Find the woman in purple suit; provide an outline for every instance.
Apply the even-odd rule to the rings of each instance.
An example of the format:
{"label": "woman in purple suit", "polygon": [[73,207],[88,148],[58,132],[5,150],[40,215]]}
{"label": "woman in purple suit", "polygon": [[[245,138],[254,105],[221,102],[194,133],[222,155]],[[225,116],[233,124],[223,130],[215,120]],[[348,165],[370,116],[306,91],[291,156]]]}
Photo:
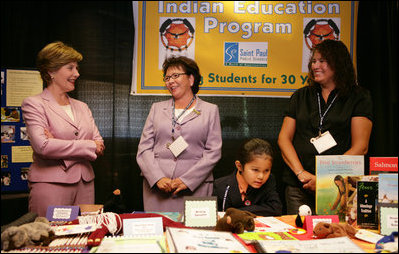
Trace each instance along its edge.
{"label": "woman in purple suit", "polygon": [[22,104],[23,117],[26,124],[28,136],[33,150],[33,162],[30,167],[28,175],[28,182],[30,191],[29,204],[29,210],[36,213],[40,216],[45,216],[49,205],[67,205],[94,204],[94,173],[90,161],[94,161],[98,156],[102,155],[105,148],[103,141],[87,104],[69,97],[67,93],[75,89],[75,82],[80,75],[78,71],[78,62],[83,59],[82,55],[74,49],[61,42],[55,42],[47,45],[39,53],[37,59],[37,66],[46,87],[41,94],[25,98]]}
{"label": "woman in purple suit", "polygon": [[213,168],[221,156],[222,139],[219,112],[217,105],[206,102],[196,96],[201,78],[199,69],[195,61],[189,58],[181,56],[168,58],[163,63],[164,82],[172,97],[171,99],[153,104],[146,121],[138,148],[137,161],[141,169],[143,177],[143,189],[144,211],[150,211],[183,212],[184,206],[184,196],[211,196],[213,188]]}

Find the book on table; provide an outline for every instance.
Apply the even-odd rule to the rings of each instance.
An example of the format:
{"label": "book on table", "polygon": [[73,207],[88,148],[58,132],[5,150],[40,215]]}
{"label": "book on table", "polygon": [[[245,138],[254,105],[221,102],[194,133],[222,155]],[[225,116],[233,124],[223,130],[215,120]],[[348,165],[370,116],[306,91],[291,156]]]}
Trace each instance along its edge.
{"label": "book on table", "polygon": [[[345,191],[344,198],[346,203],[345,212],[345,222],[353,226],[356,226],[358,222],[358,218],[360,209],[358,207],[358,202],[359,198],[358,191],[358,182],[371,182],[378,185],[378,175],[351,175],[344,177],[344,184],[345,182],[344,193]],[[364,192],[363,188],[361,195],[368,195]],[[370,201],[369,203],[365,206],[370,206]],[[374,191],[378,190],[375,186]],[[371,199],[367,199],[368,202]]]}
{"label": "book on table", "polygon": [[159,253],[166,253],[166,240],[164,236],[156,236],[137,238],[139,237],[125,236],[107,236],[102,239],[101,244],[97,247],[93,247],[98,249],[92,252],[101,253]]}
{"label": "book on table", "polygon": [[356,185],[352,185],[348,176],[355,176],[364,175],[364,156],[356,155],[318,155],[316,158],[316,215],[338,215],[341,222],[345,222],[347,211],[347,200],[353,198],[353,193],[356,189]]}
{"label": "book on table", "polygon": [[299,240],[287,232],[245,232],[241,234],[237,234],[237,236],[241,238],[246,244],[252,244],[256,242],[258,240]]}
{"label": "book on table", "polygon": [[308,240],[295,241],[279,240],[270,241],[264,240],[259,240],[255,243],[255,247],[258,252],[265,253],[330,253],[364,253],[365,251],[358,246],[351,240],[347,237],[339,237],[335,238],[320,239]]}
{"label": "book on table", "polygon": [[388,174],[379,174],[378,193],[378,201],[379,227],[380,233],[384,235],[388,235],[393,232],[398,231],[398,173],[390,173]]}
{"label": "book on table", "polygon": [[250,252],[242,242],[235,236],[230,232],[226,232],[210,230],[189,228],[178,228],[166,227],[166,236],[167,244],[171,253],[176,252],[176,253],[180,252],[213,253],[225,253],[229,252],[242,253],[248,253]]}
{"label": "book on table", "polygon": [[108,236],[104,237],[95,252],[102,253],[129,253],[133,252],[138,253],[165,253],[167,249],[166,244],[166,239],[163,232],[163,226],[162,217],[150,217],[146,218],[139,218],[123,219],[123,235],[115,236]]}
{"label": "book on table", "polygon": [[357,214],[356,224],[359,228],[378,229],[378,179],[378,175],[376,176],[364,176],[361,180],[357,182],[357,198],[356,203],[350,208],[348,205],[348,210],[350,209],[357,212],[349,213],[351,215]]}
{"label": "book on table", "polygon": [[398,173],[398,157],[370,157],[369,160],[369,167],[370,175],[378,174],[383,173]]}

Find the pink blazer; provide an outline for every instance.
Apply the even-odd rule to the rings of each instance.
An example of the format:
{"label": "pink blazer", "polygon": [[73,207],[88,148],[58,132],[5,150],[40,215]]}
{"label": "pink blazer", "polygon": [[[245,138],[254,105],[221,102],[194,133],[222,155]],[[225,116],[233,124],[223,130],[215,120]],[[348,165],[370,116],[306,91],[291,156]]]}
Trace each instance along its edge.
{"label": "pink blazer", "polygon": [[[171,151],[165,146],[171,142],[172,118],[172,99],[165,101],[154,103],[152,106],[144,127],[138,148],[137,157],[137,162],[144,177],[143,188],[143,193],[144,207],[145,211],[183,211],[184,204],[183,195],[198,196],[211,196],[213,187],[213,168],[221,157],[222,140],[221,129],[218,106],[204,101],[198,98],[195,110],[185,117],[180,124],[176,124],[175,131],[175,138],[182,136],[188,144],[188,148],[175,158]],[[174,197],[160,192],[156,187],[156,182],[163,177],[173,178],[179,178],[188,186],[188,191],[183,191]]]}
{"label": "pink blazer", "polygon": [[[31,182],[77,183],[82,178],[86,181],[92,181],[94,178],[94,173],[90,161],[94,161],[97,157],[95,140],[102,140],[101,136],[87,104],[69,97],[70,103],[74,117],[74,122],[59,105],[49,90],[45,89],[41,94],[29,97],[23,100],[21,107],[29,138],[33,151],[33,162],[30,167],[27,179]],[[44,129],[48,129],[55,138],[47,138],[44,133]]]}

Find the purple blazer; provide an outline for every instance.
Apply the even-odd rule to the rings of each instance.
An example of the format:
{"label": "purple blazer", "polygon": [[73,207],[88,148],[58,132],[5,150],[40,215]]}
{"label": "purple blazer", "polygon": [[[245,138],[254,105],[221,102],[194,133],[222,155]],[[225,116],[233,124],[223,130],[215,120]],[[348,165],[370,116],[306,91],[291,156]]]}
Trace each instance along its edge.
{"label": "purple blazer", "polygon": [[[89,107],[83,102],[70,98],[69,99],[75,121],[73,121],[59,105],[48,89],[44,89],[43,93],[23,99],[21,107],[30,142],[33,149],[33,162],[30,167],[28,178],[30,182],[77,183],[82,177],[86,182],[94,180],[94,173],[90,161],[94,161],[97,157],[96,152],[96,144],[92,140],[103,140],[96,125]],[[48,129],[55,138],[47,138],[44,133],[44,129]]]}
{"label": "purple blazer", "polygon": [[[176,159],[167,147],[167,143],[171,143],[172,123],[172,99],[165,101],[154,103],[147,118],[138,148],[137,157],[137,162],[144,177],[143,184],[143,198],[145,211],[176,211],[183,212],[184,206],[184,201],[183,196],[211,196],[213,187],[213,168],[221,157],[222,140],[219,113],[217,105],[206,102],[197,97],[197,102],[193,111],[183,119],[181,123],[177,123],[175,129],[175,138],[182,136],[189,145]],[[189,189],[182,191],[172,198],[171,194],[166,194],[157,188],[156,182],[164,177],[173,178],[180,178]]]}

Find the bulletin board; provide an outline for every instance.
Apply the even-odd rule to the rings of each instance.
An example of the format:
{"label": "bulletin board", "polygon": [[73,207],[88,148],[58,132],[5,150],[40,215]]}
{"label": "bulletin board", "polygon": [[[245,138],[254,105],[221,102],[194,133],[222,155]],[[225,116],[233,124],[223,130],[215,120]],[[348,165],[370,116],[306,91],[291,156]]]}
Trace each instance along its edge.
{"label": "bulletin board", "polygon": [[40,93],[43,89],[43,83],[40,74],[37,70],[19,69],[1,69],[1,193],[24,192],[28,191],[27,179],[29,167],[32,162],[33,151],[29,141],[22,115],[21,104],[24,98]]}

